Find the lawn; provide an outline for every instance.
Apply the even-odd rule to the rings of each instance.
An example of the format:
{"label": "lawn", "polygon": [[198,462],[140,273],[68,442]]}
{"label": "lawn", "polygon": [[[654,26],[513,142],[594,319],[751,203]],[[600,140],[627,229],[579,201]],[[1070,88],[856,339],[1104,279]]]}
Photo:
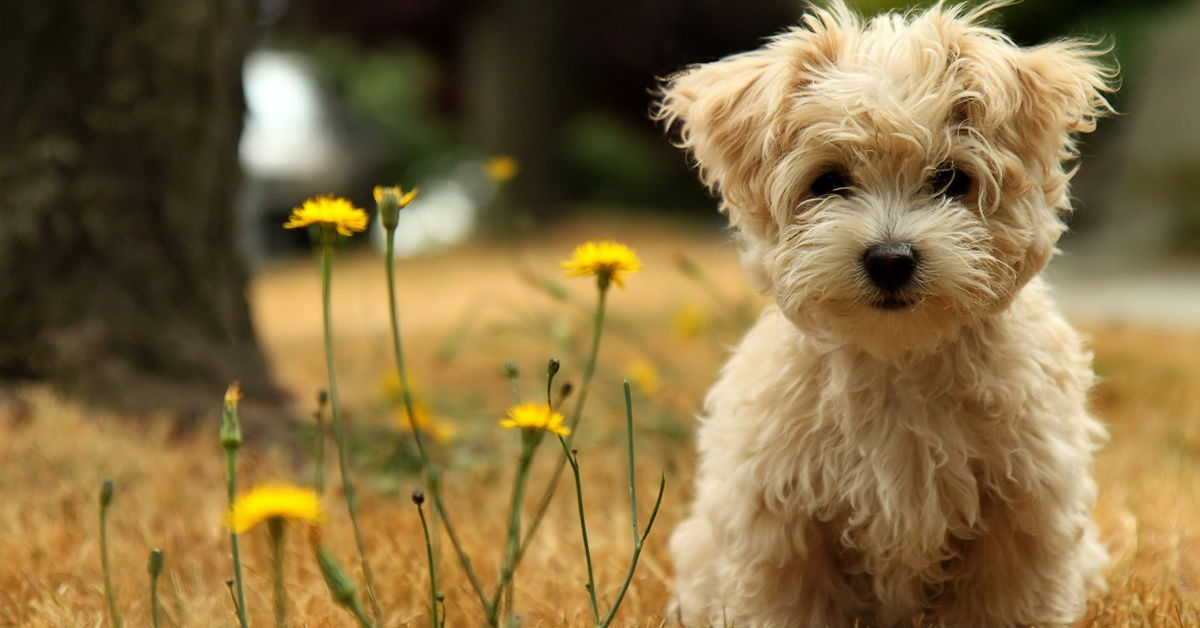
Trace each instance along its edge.
{"label": "lawn", "polygon": [[[591,281],[562,279],[556,265],[582,240],[611,236],[636,248],[646,269],[610,294],[610,312],[598,370],[577,439],[600,607],[606,609],[621,586],[631,551],[621,378],[633,380],[638,494],[643,526],[662,473],[667,483],[663,506],[615,625],[661,626],[672,572],[665,541],[690,499],[692,418],[727,349],[757,304],[741,276],[734,250],[716,230],[618,216],[563,226],[517,243],[483,243],[398,265],[402,326],[419,402],[454,434],[435,449],[444,473],[448,509],[485,585],[496,580],[518,436],[497,425],[514,398],[501,366],[510,359],[520,367],[519,393],[530,401],[544,396],[546,359],[557,356],[564,366],[559,379],[579,383],[595,297]],[[96,499],[103,478],[114,478],[117,488],[108,526],[116,596],[126,625],[150,624],[146,555],[153,546],[164,549],[167,568],[159,590],[168,625],[237,625],[225,580],[230,576],[223,457],[216,435],[222,390],[213,390],[213,416],[200,432],[178,434],[166,416],[135,420],[92,410],[35,386],[23,389],[21,402],[0,408],[0,557],[0,625],[107,625],[99,547]],[[1080,323],[1092,337],[1099,380],[1092,403],[1113,437],[1095,462],[1100,494],[1096,515],[1113,557],[1108,592],[1096,595],[1083,626],[1200,625],[1200,386],[1200,332]],[[340,253],[335,268],[333,314],[346,419],[351,427],[361,518],[386,626],[419,626],[428,624],[428,575],[419,518],[409,495],[418,487],[410,438],[399,422],[390,370],[386,296],[380,258],[367,250]],[[299,257],[258,271],[249,294],[260,334],[281,384],[294,394],[296,417],[308,417],[323,377],[318,270],[313,258]],[[514,605],[523,626],[589,625],[592,621],[572,487],[567,474],[543,526],[516,575]],[[292,626],[351,625],[353,618],[331,602],[302,533],[286,538]],[[301,420],[295,447],[258,446],[241,456],[241,486],[314,477],[310,422]],[[247,533],[241,542],[251,624],[272,623],[269,543],[264,529]],[[483,615],[447,541],[438,543],[449,626],[483,625]],[[329,459],[324,538],[344,566],[358,565],[333,459]],[[531,477],[531,495],[540,494],[557,454],[556,446],[541,449]],[[241,420],[256,421],[248,404]]]}

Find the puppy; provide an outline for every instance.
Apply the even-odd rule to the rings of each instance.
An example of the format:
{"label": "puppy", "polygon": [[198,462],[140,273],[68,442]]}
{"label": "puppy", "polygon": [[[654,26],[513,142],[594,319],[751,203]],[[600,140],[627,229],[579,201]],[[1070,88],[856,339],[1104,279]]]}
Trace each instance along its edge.
{"label": "puppy", "polygon": [[885,15],[865,21],[834,0],[759,49],[686,69],[665,80],[656,117],[675,130],[732,223],[750,276],[774,302],[742,340],[707,397],[698,436],[699,458],[694,503],[669,543],[677,574],[671,614],[685,625],[774,626],[877,624],[988,625],[1068,624],[1082,616],[1090,587],[1102,587],[1101,571],[1107,559],[1090,516],[1097,490],[1088,467],[1106,432],[1085,408],[1092,377],[1089,352],[1056,308],[1040,275],[1064,227],[1076,134],[1093,131],[1097,118],[1112,111],[1105,99],[1115,75],[1092,44],[1070,40],[1022,48],[981,20],[1001,2],[973,9],[940,4],[924,12]]}

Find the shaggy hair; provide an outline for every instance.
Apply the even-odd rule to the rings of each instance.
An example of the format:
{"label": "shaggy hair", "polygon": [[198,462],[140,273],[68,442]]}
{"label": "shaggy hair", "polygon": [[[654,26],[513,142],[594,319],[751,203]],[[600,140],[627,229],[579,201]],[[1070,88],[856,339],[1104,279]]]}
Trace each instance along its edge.
{"label": "shaggy hair", "polygon": [[[745,266],[758,288],[775,299],[736,350],[707,397],[698,437],[700,459],[692,511],[670,539],[677,577],[672,612],[685,624],[770,626],[927,623],[937,625],[1015,625],[1071,623],[1083,614],[1089,587],[1100,587],[1107,558],[1090,515],[1097,492],[1088,467],[1106,431],[1086,410],[1092,360],[1038,278],[1065,227],[1076,134],[1093,130],[1097,118],[1112,111],[1105,99],[1115,75],[1094,44],[1064,40],[1024,49],[980,20],[1003,1],[972,9],[941,4],[920,13],[882,15],[866,22],[835,0],[756,50],[685,69],[665,81],[656,116],[675,130],[735,228]],[[902,242],[913,251],[912,277],[899,287],[881,286],[864,267],[866,250],[888,242]]]}

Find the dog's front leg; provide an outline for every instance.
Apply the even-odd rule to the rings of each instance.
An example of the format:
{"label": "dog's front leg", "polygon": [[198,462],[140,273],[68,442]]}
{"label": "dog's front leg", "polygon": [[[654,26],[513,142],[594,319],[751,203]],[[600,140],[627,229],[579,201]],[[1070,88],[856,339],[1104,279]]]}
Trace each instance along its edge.
{"label": "dog's front leg", "polygon": [[671,617],[686,625],[743,626],[851,625],[859,605],[830,558],[820,529],[805,518],[772,511],[765,506],[760,487],[730,478],[698,496],[694,514],[677,529],[671,540],[671,551],[677,568],[676,613]]}

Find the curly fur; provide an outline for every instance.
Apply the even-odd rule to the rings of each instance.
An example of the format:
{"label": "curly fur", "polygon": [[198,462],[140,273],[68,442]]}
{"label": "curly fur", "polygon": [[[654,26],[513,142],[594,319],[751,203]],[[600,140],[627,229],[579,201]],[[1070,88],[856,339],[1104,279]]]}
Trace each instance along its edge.
{"label": "curly fur", "polygon": [[[836,0],[756,50],[688,68],[665,81],[656,116],[675,129],[736,230],[746,267],[759,288],[775,299],[732,356],[707,398],[698,438],[700,459],[693,510],[670,540],[676,568],[675,611],[684,624],[773,626],[926,623],[938,625],[1019,625],[1072,622],[1083,614],[1089,587],[1100,587],[1106,556],[1090,517],[1096,490],[1088,468],[1105,431],[1085,410],[1093,372],[1081,339],[1059,314],[1039,274],[1052,255],[1067,212],[1076,134],[1094,129],[1096,118],[1111,112],[1105,98],[1115,76],[1093,44],[1065,40],[1023,49],[981,20],[998,2],[975,9],[938,5],[924,12],[884,15],[865,22]],[[888,240],[909,242],[920,255],[911,281],[902,288],[903,308],[884,308],[862,261],[866,248]],[[970,175],[970,190],[955,197],[933,188],[931,177],[948,163]],[[809,186],[832,167],[848,181],[839,193],[818,195]]]}

